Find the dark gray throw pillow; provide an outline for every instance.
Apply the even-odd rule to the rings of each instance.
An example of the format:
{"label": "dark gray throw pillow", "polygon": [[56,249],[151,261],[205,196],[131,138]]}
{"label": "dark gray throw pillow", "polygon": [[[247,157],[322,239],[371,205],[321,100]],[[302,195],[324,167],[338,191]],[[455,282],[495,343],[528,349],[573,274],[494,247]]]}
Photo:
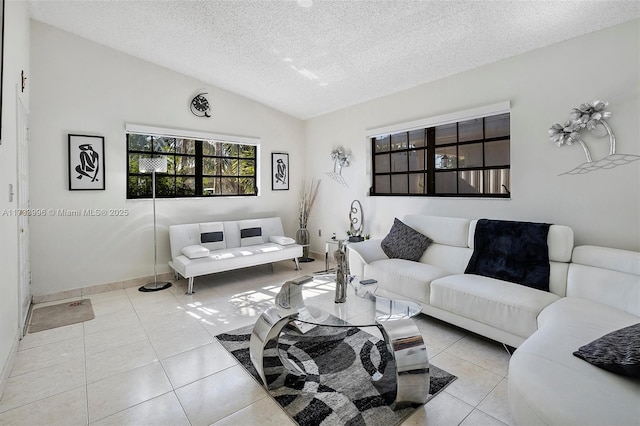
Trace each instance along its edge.
{"label": "dark gray throw pillow", "polygon": [[431,239],[412,228],[395,218],[393,225],[387,236],[381,241],[381,247],[386,255],[390,258],[396,258],[414,261],[419,261],[424,252],[432,242]]}
{"label": "dark gray throw pillow", "polygon": [[631,377],[640,378],[640,323],[634,325],[620,329],[605,335],[578,349],[578,350],[572,354],[596,366],[612,372]]}

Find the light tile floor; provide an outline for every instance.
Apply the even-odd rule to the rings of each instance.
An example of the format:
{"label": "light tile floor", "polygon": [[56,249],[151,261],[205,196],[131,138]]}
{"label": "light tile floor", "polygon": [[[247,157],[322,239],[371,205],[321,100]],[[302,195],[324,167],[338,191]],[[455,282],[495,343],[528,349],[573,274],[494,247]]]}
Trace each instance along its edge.
{"label": "light tile floor", "polygon": [[[271,303],[281,284],[289,278],[311,273],[320,267],[320,262],[301,264],[303,271],[295,271],[290,263],[282,262],[271,267],[265,266],[197,278],[193,296],[185,295],[186,281],[178,281],[169,289],[154,293],[142,293],[133,288],[90,295],[96,318],[92,321],[27,335],[20,343],[19,350],[0,404],[0,425],[258,425],[262,426],[294,424],[258,384],[214,338],[217,334],[254,323],[257,316]],[[405,421],[404,425],[498,425],[513,424],[508,410],[506,378],[509,356],[501,345],[420,314],[415,320],[425,339],[431,363],[459,377],[448,388]],[[305,296],[331,300],[333,291],[328,286],[317,286],[308,290]]]}

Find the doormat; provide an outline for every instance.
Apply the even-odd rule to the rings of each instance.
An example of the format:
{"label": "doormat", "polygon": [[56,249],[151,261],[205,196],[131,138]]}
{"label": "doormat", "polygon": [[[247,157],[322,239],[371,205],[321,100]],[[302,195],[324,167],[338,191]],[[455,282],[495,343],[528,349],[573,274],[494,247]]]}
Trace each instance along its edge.
{"label": "doormat", "polygon": [[90,299],[83,299],[78,301],[68,302],[33,309],[28,329],[28,333],[33,333],[91,320],[95,318]]}
{"label": "doormat", "polygon": [[[372,374],[383,373],[387,369],[395,367],[382,341],[376,337],[355,327],[344,330],[332,336],[320,331],[323,327],[318,327],[304,335],[285,327],[279,341],[279,348],[282,355],[288,357],[311,373],[304,378],[289,374],[281,387],[267,391],[285,412],[300,426],[313,426],[323,424],[396,426],[413,413],[421,404],[394,411],[389,405],[395,394],[393,383],[387,380],[389,386],[373,386],[371,378]],[[260,379],[250,360],[249,345],[252,325],[215,336],[221,343],[260,384]],[[428,401],[457,378],[431,364],[430,369],[430,388]]]}

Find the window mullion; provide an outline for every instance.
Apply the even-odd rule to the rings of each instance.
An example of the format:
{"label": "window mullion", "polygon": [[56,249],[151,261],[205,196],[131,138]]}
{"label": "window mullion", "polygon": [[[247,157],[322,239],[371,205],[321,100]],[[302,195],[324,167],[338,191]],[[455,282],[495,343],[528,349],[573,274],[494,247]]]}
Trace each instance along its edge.
{"label": "window mullion", "polygon": [[460,139],[459,141],[460,135],[459,122],[457,122],[456,125],[456,143],[455,147],[456,153],[456,159],[455,180],[455,184],[456,190],[455,195],[460,194],[460,190],[459,185],[460,178],[459,157],[459,147]]}
{"label": "window mullion", "polygon": [[482,194],[486,194],[487,192],[487,179],[485,179],[485,174],[484,170],[486,170],[486,158],[485,154],[486,140],[486,117],[483,117],[482,120],[483,127],[483,131],[482,154],[482,169],[483,167],[481,179],[482,177]]}
{"label": "window mullion", "polygon": [[203,164],[204,160],[203,151],[203,141],[196,141],[195,146],[195,172],[195,194],[199,196],[205,195],[203,193]]}
{"label": "window mullion", "polygon": [[426,160],[427,162],[427,195],[435,195],[435,127],[431,127],[426,130],[426,134],[427,156]]}

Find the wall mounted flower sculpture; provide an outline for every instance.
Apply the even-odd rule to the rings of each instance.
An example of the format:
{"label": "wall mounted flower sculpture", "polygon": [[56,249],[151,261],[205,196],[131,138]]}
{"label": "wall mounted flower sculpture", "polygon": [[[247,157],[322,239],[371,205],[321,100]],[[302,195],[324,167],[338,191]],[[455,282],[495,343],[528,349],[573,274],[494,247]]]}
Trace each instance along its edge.
{"label": "wall mounted flower sculpture", "polygon": [[[559,147],[566,145],[570,146],[576,143],[580,144],[585,154],[587,162],[564,174],[582,174],[601,169],[609,169],[638,160],[640,156],[625,154],[616,154],[616,139],[610,126],[606,120],[612,116],[611,112],[606,110],[608,103],[598,100],[588,103],[584,103],[576,108],[572,108],[570,115],[570,119],[562,124],[558,123],[553,124],[549,129],[549,139]],[[584,130],[593,131],[599,126],[602,126],[606,131],[609,138],[610,147],[608,156],[600,160],[593,162],[590,150],[582,138],[580,133]]]}
{"label": "wall mounted flower sculpture", "polygon": [[331,172],[327,172],[328,176],[340,184],[348,188],[348,185],[343,177],[341,176],[342,168],[350,166],[350,156],[342,146],[339,146],[330,152],[331,158],[334,162],[333,171]]}
{"label": "wall mounted flower sculpture", "polygon": [[580,133],[584,128],[590,131],[595,130],[598,125],[602,125],[606,130],[609,136],[610,142],[610,150],[609,155],[615,154],[615,137],[610,126],[604,119],[611,117],[611,112],[605,110],[609,103],[596,100],[591,103],[583,103],[577,108],[573,108],[571,114],[571,120],[567,121],[563,124],[557,123],[553,124],[549,130],[550,140],[560,147],[566,144],[570,147],[574,143],[579,143],[583,149],[588,162],[592,162],[591,154],[587,146],[581,138]]}

